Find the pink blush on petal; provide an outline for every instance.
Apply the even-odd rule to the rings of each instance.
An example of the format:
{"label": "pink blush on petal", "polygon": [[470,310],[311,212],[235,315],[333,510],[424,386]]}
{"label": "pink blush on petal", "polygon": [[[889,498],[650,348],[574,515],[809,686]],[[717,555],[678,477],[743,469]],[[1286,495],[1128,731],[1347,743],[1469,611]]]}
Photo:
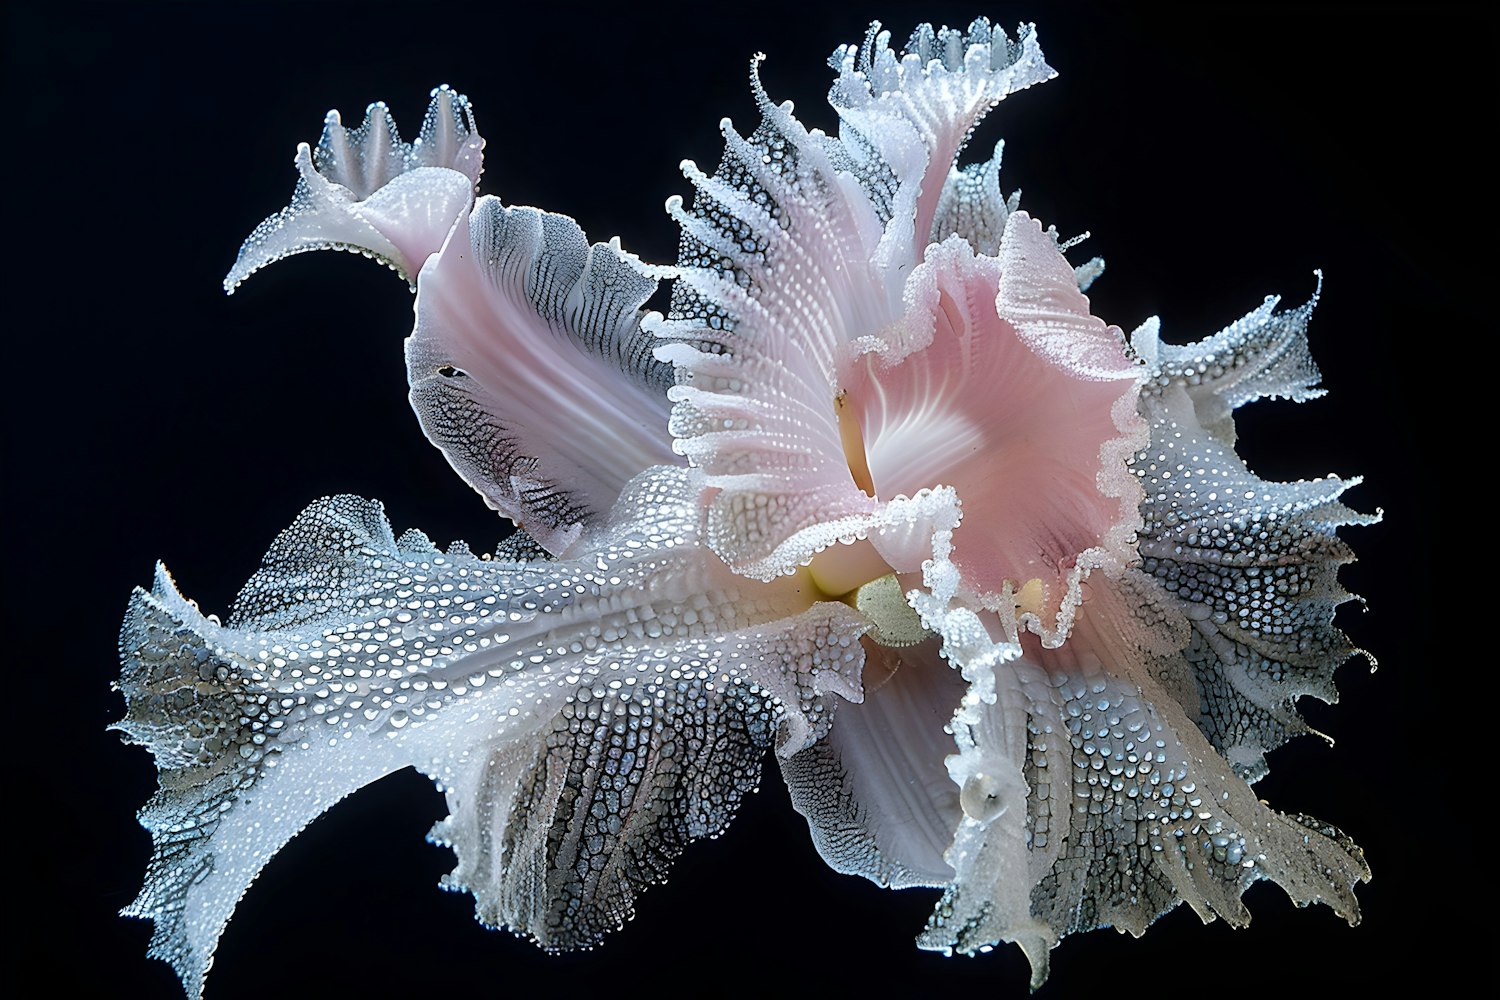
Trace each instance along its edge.
{"label": "pink blush on petal", "polygon": [[953,557],[969,590],[998,595],[1007,583],[1026,596],[1026,608],[1051,622],[1066,590],[1068,573],[1082,551],[1103,544],[1128,511],[1098,483],[1106,447],[1123,435],[1114,417],[1118,402],[1136,393],[1135,377],[1104,379],[1074,370],[1039,354],[998,310],[1001,261],[979,256],[956,240],[933,248],[913,281],[912,310],[931,327],[931,342],[891,364],[875,352],[860,356],[848,369],[845,404],[858,426],[875,494],[882,501],[942,484],[956,488],[966,519],[987,529],[955,532]]}

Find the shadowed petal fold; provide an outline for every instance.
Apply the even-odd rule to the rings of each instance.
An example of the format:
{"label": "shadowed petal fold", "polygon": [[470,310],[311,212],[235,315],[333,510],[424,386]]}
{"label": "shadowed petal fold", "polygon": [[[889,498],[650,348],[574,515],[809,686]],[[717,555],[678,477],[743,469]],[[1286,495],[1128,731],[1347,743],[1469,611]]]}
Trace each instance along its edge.
{"label": "shadowed petal fold", "polygon": [[880,646],[866,639],[863,702],[839,705],[829,736],[780,763],[794,806],[807,818],[816,847],[831,867],[893,888],[946,885],[954,873],[943,857],[961,815],[957,791],[942,762],[955,748],[945,729],[964,693],[964,680],[939,655],[935,637],[899,650]]}
{"label": "shadowed petal fold", "polygon": [[781,621],[696,641],[663,642],[625,651],[576,690],[536,736],[520,743],[489,740],[426,769],[446,789],[451,815],[432,830],[431,840],[454,849],[459,863],[443,886],[474,893],[479,921],[524,933],[549,951],[591,947],[634,916],[634,899],[645,888],[665,880],[672,862],[694,840],[717,835],[726,829],[744,795],[758,787],[763,753],[779,744],[785,755],[824,732],[828,696],[853,696],[862,658],[857,638],[864,626],[847,606],[824,604]]}

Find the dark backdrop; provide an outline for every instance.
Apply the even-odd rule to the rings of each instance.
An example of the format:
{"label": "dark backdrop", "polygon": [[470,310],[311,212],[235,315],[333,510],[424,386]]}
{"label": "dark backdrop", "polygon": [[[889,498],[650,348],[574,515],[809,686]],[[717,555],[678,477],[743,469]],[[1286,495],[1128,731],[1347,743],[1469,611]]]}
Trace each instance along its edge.
{"label": "dark backdrop", "polygon": [[[646,260],[671,261],[676,233],[660,205],[687,190],[678,161],[717,162],[719,117],[753,126],[746,60],[761,49],[768,91],[828,128],[826,55],[880,16],[901,39],[916,21],[1033,20],[1059,79],[1007,100],[982,129],[973,154],[1006,137],[1004,187],[1023,187],[1026,207],[1067,234],[1088,229],[1110,268],[1091,294],[1097,313],[1128,329],[1155,313],[1178,341],[1210,334],[1277,292],[1298,303],[1327,275],[1311,338],[1330,396],[1301,406],[1263,402],[1242,413],[1244,454],[1268,478],[1365,474],[1349,501],[1388,512],[1384,524],[1346,532],[1362,557],[1343,577],[1370,605],[1340,612],[1348,631],[1382,661],[1376,674],[1357,661],[1341,670],[1342,703],[1308,710],[1334,747],[1309,737],[1277,753],[1260,793],[1282,810],[1311,812],[1342,827],[1365,847],[1376,877],[1359,891],[1367,919],[1352,931],[1324,907],[1298,912],[1274,886],[1251,890],[1252,928],[1237,934],[1178,910],[1136,942],[1105,930],[1063,943],[1045,995],[1254,992],[1390,984],[1406,969],[1443,984],[1470,954],[1456,902],[1492,894],[1475,845],[1488,781],[1481,736],[1494,717],[1482,625],[1488,616],[1480,528],[1488,503],[1441,496],[1451,482],[1474,490],[1482,438],[1457,403],[1483,405],[1480,294],[1491,291],[1492,185],[1472,143],[1494,130],[1491,25],[1466,8],[1234,4],[1196,10],[1074,2],[927,4],[878,0],[857,4],[535,5],[522,22],[463,4],[8,4],[5,8],[7,438],[5,468],[10,871],[8,953],[55,992],[168,998],[177,988],[167,967],[143,957],[149,925],[113,916],[137,892],[149,842],[132,817],[154,785],[148,755],[104,730],[122,711],[113,641],[128,594],[162,558],[205,611],[223,611],[274,535],[313,497],[344,491],[383,499],[395,525],[491,547],[501,527],[422,437],[406,404],[401,342],[410,327],[410,294],[399,279],[352,255],[312,254],[281,263],[226,299],[218,287],[242,237],[290,196],[295,142],[316,139],[326,108],[355,121],[368,101],[385,99],[410,137],[436,83],[470,94],[488,144],[483,190],[574,215],[594,239],[617,234]],[[209,997],[436,995],[472,987],[504,997],[638,987],[676,992],[981,989],[996,997],[1025,993],[1025,959],[1011,946],[979,959],[945,960],[912,947],[934,893],[889,893],[823,867],[773,770],[726,837],[692,848],[667,884],[643,895],[639,918],[597,952],[557,958],[471,920],[471,899],[432,888],[452,857],[421,839],[443,810],[439,794],[413,773],[388,777],[316,822],[269,866],[232,920],[208,983]],[[1457,446],[1464,464],[1439,466],[1440,449]]]}

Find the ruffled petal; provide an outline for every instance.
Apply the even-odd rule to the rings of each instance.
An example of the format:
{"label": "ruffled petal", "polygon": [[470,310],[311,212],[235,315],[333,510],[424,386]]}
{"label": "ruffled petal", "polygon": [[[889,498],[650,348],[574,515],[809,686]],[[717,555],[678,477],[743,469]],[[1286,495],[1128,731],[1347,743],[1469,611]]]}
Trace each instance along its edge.
{"label": "ruffled petal", "polygon": [[1234,406],[1260,396],[1315,398],[1318,374],[1307,350],[1305,324],[1313,303],[1279,314],[1271,298],[1264,306],[1210,339],[1180,347],[1156,344],[1154,330],[1138,331],[1135,339],[1153,361],[1154,373],[1140,402],[1151,426],[1151,442],[1131,462],[1144,487],[1143,524],[1139,546],[1144,566],[1192,626],[1179,698],[1218,751],[1249,781],[1266,773],[1265,753],[1308,729],[1295,707],[1302,695],[1335,702],[1334,669],[1359,651],[1333,622],[1336,607],[1351,598],[1337,580],[1338,568],[1354,559],[1351,548],[1335,534],[1341,526],[1371,524],[1380,517],[1355,513],[1338,499],[1356,480],[1325,479],[1287,483],[1268,482],[1254,475],[1231,449]]}
{"label": "ruffled petal", "polygon": [[[1021,192],[1015,189],[1008,197],[1002,193],[998,182],[1004,143],[998,142],[989,161],[952,167],[942,189],[931,229],[930,244],[938,244],[955,235],[967,242],[977,254],[989,256],[998,255],[1009,218],[1019,210]],[[1072,268],[1078,291],[1084,291],[1104,272],[1104,259],[1096,257]],[[1065,244],[1059,241],[1055,228],[1049,228],[1046,233],[1060,251],[1077,242],[1082,236]]]}
{"label": "ruffled petal", "polygon": [[254,272],[288,255],[322,249],[350,250],[375,257],[412,282],[429,255],[439,249],[459,215],[471,205],[482,166],[483,139],[477,133],[468,100],[445,86],[435,89],[419,137],[409,145],[401,140],[390,112],[382,102],[370,105],[363,124],[352,132],[344,127],[337,111],[329,111],[318,147],[299,144],[296,163],[300,178],[288,207],[264,220],[246,240],[223,285],[229,293]]}
{"label": "ruffled petal", "polygon": [[837,370],[852,338],[875,332],[899,315],[902,275],[870,264],[882,232],[881,220],[856,180],[837,168],[823,137],[806,132],[785,106],[775,107],[760,93],[762,125],[746,140],[725,124],[726,150],[718,170],[709,178],[688,164],[687,173],[698,189],[691,213],[668,203],[684,232],[670,316],[655,332],[667,342],[656,353],[679,370],[671,425],[678,451],[708,474],[708,483],[721,491],[710,509],[710,545],[740,571],[765,580],[790,571],[817,551],[785,546],[790,535],[815,524],[852,531],[873,506],[855,484],[844,461],[836,412]]}
{"label": "ruffled petal", "polygon": [[412,402],[425,432],[490,506],[515,520],[551,554],[563,555],[576,545],[586,528],[599,525],[628,481],[653,464],[678,464],[667,429],[671,368],[651,355],[651,340],[641,331],[642,305],[656,288],[656,277],[615,243],[591,245],[572,218],[523,207],[509,208],[486,196],[454,228],[451,240],[420,274],[415,330],[406,348]]}
{"label": "ruffled petal", "polygon": [[1264,773],[1264,751],[1305,729],[1294,707],[1301,693],[1333,700],[1333,670],[1356,651],[1333,623],[1334,609],[1349,597],[1337,583],[1337,569],[1351,557],[1336,528],[1373,521],[1337,501],[1346,485],[1336,480],[1282,484],[1260,481],[1218,442],[1234,430],[1222,415],[1242,401],[1264,395],[1306,397],[1316,378],[1301,341],[1306,315],[1278,316],[1268,307],[1202,344],[1146,351],[1151,365],[1139,403],[1151,439],[1128,463],[1143,486],[1139,563],[1104,560],[1081,577],[1072,629],[1061,643],[1016,635],[1014,622],[966,605],[961,574],[952,559],[970,522],[934,537],[934,553],[911,600],[971,685],[951,728],[959,751],[947,761],[965,813],[946,858],[956,874],[920,943],[935,950],[977,952],[1005,940],[1019,943],[1032,961],[1035,984],[1045,979],[1048,951],[1065,934],[1108,925],[1140,935],[1156,917],[1185,901],[1204,919],[1249,920],[1239,895],[1259,878],[1277,881],[1297,903],[1326,902],[1352,923],[1359,919],[1353,887],[1370,876],[1361,851],[1334,827],[1309,817],[1277,814],[1247,784]]}
{"label": "ruffled petal", "polygon": [[1067,642],[1053,649],[1028,636],[1022,658],[971,674],[976,684],[953,726],[960,753],[948,761],[966,813],[947,858],[957,873],[919,943],[935,950],[975,953],[1003,940],[1019,942],[1032,962],[1034,986],[1046,979],[1048,951],[1065,934],[1108,926],[1140,935],[1157,916],[1186,901],[1206,922],[1218,916],[1237,926],[1250,920],[1239,896],[1260,878],[1278,882],[1299,905],[1324,901],[1353,924],[1359,917],[1353,886],[1370,877],[1361,852],[1338,830],[1309,817],[1278,814],[1266,806],[1218,754],[1152,673],[1174,633],[1146,624],[1133,608],[1164,606],[1140,601],[1153,584],[1140,576],[1121,587],[1099,576]]}
{"label": "ruffled petal", "polygon": [[863,702],[839,705],[830,735],[781,763],[794,806],[807,818],[817,850],[832,868],[894,888],[945,885],[954,874],[943,857],[961,816],[957,790],[943,764],[944,758],[953,752],[952,738],[944,731],[966,689],[962,677],[939,656],[939,640],[932,638],[910,647],[893,650],[866,640]]}
{"label": "ruffled petal", "polygon": [[1142,374],[1140,364],[1124,349],[1123,332],[1091,314],[1088,298],[1080,291],[1074,270],[1061,255],[1055,239],[1023,211],[1009,217],[999,253],[1001,276],[997,306],[999,313],[1015,326],[1016,334],[1034,353],[1077,379],[1106,381],[1138,378]]}
{"label": "ruffled petal", "polygon": [[1065,606],[1076,604],[1079,561],[1096,564],[1106,556],[1122,564],[1132,558],[1140,489],[1123,464],[1144,442],[1145,424],[1134,412],[1140,366],[1128,357],[1121,332],[1092,317],[1066,262],[1048,236],[1024,212],[1011,215],[999,257],[979,257],[957,237],[932,248],[909,282],[907,323],[878,350],[864,355],[844,378],[846,419],[856,421],[876,499],[908,494],[939,483],[955,488],[969,527],[955,533],[953,557],[967,590],[991,607],[1010,601],[1049,633],[1066,634]]}
{"label": "ruffled petal", "polygon": [[1260,307],[1211,337],[1186,345],[1165,344],[1159,338],[1158,321],[1153,318],[1131,335],[1132,347],[1153,373],[1147,396],[1165,391],[1170,386],[1180,387],[1192,401],[1197,422],[1214,442],[1226,449],[1234,447],[1236,437],[1232,415],[1237,406],[1262,398],[1285,398],[1300,402],[1321,397],[1325,391],[1316,386],[1321,377],[1308,345],[1306,329],[1321,290],[1321,272],[1317,289],[1306,304],[1278,313],[1279,296],[1268,296]]}
{"label": "ruffled petal", "polygon": [[889,223],[878,255],[890,260],[916,264],[934,230],[949,173],[969,135],[989,111],[1007,96],[1057,75],[1044,60],[1032,25],[1021,25],[1014,41],[984,18],[977,18],[966,31],[921,24],[899,54],[889,48],[889,33],[873,27],[863,46],[846,45],[835,51],[829,63],[840,72],[828,96],[842,123],[839,140]]}
{"label": "ruffled petal", "polygon": [[[573,692],[536,736],[519,742],[494,739],[469,747],[425,768],[445,788],[451,815],[434,828],[430,840],[453,849],[459,862],[443,887],[474,893],[478,919],[487,926],[507,926],[552,951],[592,947],[632,917],[637,894],[666,878],[672,862],[693,840],[716,836],[727,827],[744,795],[758,787],[763,753],[775,744],[779,725],[786,753],[816,734],[792,721],[803,716],[748,677],[783,672],[794,678],[803,664],[819,664],[807,676],[831,669],[829,676],[857,675],[859,621],[846,606],[827,604],[774,624],[716,636],[710,641],[665,643],[624,651]],[[818,700],[832,690],[811,684],[793,694]],[[856,677],[834,688],[852,696]]]}
{"label": "ruffled petal", "polygon": [[999,175],[1004,143],[998,141],[990,160],[961,166],[954,164],[943,186],[932,223],[929,244],[940,244],[950,236],[957,235],[971,246],[976,254],[992,256],[997,254],[1010,215],[1019,210],[1020,191],[1013,191],[1008,197],[1002,194],[999,183]]}
{"label": "ruffled petal", "polygon": [[[127,712],[119,727],[157,756],[162,788],[140,815],[156,846],[144,889],[127,912],[156,921],[151,953],[169,961],[195,996],[232,909],[266,861],[306,824],[342,797],[394,770],[414,765],[453,790],[463,815],[444,829],[460,858],[459,880],[481,892],[480,909],[559,948],[589,944],[628,914],[631,899],[687,840],[719,831],[754,778],[758,750],[773,744],[786,756],[824,736],[832,697],[858,698],[864,620],[849,606],[813,603],[805,581],[790,578],[765,587],[736,576],[699,543],[701,485],[681,469],[643,475],[625,494],[599,546],[577,559],[504,563],[476,558],[462,545],[440,553],[417,531],[395,540],[377,504],[345,496],[313,504],[280,538],[240,596],[227,626],[201,616],[161,575],[155,593],[136,592],[121,637]],[[604,761],[650,785],[619,831],[600,831],[595,821],[609,798]],[[506,842],[495,816],[534,849],[491,856],[489,846]],[[473,764],[498,756],[496,767],[521,781],[494,787]],[[577,871],[578,859],[612,869],[604,884]],[[584,789],[566,783],[588,774],[588,807],[573,808]],[[486,871],[507,888],[496,897],[475,872]],[[635,747],[639,760],[626,767],[625,744]]]}
{"label": "ruffled petal", "polygon": [[[721,491],[711,507],[709,543],[737,570],[763,580],[788,572],[840,538],[855,537],[871,523],[874,505],[858,486],[846,461],[838,411],[841,370],[902,317],[906,276],[920,259],[950,166],[968,129],[1005,94],[1051,75],[1028,30],[1016,44],[978,20],[968,32],[919,30],[899,61],[882,34],[873,35],[861,55],[848,46],[833,56],[840,75],[830,98],[847,127],[837,140],[803,129],[786,106],[773,106],[756,84],[762,122],[748,139],[725,124],[726,154],[712,178],[688,164],[685,172],[698,190],[691,210],[668,203],[683,232],[671,318],[656,331],[669,342],[657,354],[679,368],[672,425],[678,448]],[[911,228],[920,202],[924,221]]]}

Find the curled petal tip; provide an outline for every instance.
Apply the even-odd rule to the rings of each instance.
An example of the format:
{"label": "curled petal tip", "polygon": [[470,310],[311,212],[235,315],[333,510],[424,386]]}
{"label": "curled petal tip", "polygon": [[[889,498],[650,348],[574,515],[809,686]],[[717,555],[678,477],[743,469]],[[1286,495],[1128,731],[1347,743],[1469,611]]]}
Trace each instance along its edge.
{"label": "curled petal tip", "polygon": [[468,100],[445,86],[435,89],[419,135],[411,144],[401,140],[391,113],[383,102],[370,104],[361,127],[347,130],[336,110],[328,112],[318,146],[299,144],[296,160],[299,178],[289,206],[264,220],[246,240],[222,285],[229,294],[252,273],[284,257],[313,250],[332,249],[358,252],[384,262],[413,283],[424,261],[441,246],[455,221],[473,201],[474,189],[482,168],[483,139],[478,135]]}

